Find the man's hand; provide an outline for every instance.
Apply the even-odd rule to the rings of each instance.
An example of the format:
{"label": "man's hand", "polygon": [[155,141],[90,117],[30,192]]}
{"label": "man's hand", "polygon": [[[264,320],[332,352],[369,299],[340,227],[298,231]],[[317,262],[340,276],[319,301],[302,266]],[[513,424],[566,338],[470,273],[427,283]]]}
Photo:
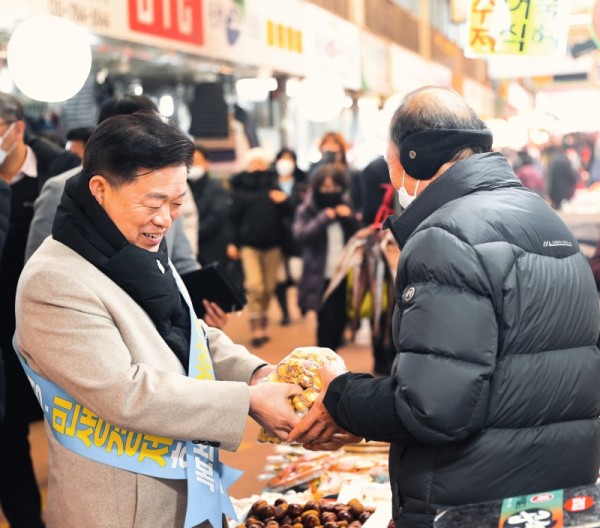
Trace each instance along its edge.
{"label": "man's hand", "polygon": [[316,443],[318,442],[305,444],[303,446],[306,450],[320,451],[331,451],[336,450],[348,444],[355,444],[360,442],[362,438],[340,429],[341,433],[335,433],[328,442]]}
{"label": "man's hand", "polygon": [[240,257],[240,253],[239,250],[236,245],[232,244],[228,244],[227,249],[227,257],[231,260],[237,261]]}
{"label": "man's hand", "polygon": [[221,329],[224,327],[228,320],[228,316],[216,303],[208,301],[204,299],[202,302],[205,309],[205,313],[203,317],[204,322],[209,326]]}
{"label": "man's hand", "polygon": [[310,410],[298,425],[290,432],[288,440],[297,442],[303,444],[309,444],[313,443],[324,444],[330,442],[335,434],[344,431],[336,425],[323,403],[324,398],[328,387],[331,381],[341,373],[337,370],[326,366],[319,369],[319,375],[321,379],[321,391]]}
{"label": "man's hand", "polygon": [[336,206],[335,211],[336,214],[338,218],[346,218],[350,216],[351,216],[352,212],[351,208],[348,205],[342,204]]}
{"label": "man's hand", "polygon": [[273,203],[277,204],[281,204],[282,203],[288,199],[287,195],[281,190],[274,189],[274,190],[269,191],[269,197]]}
{"label": "man's hand", "polygon": [[290,430],[301,420],[293,409],[290,401],[290,397],[301,393],[302,389],[300,386],[291,384],[275,382],[265,382],[249,386],[250,398],[250,406],[249,415],[266,430],[269,434],[273,434],[281,440],[286,441]]}

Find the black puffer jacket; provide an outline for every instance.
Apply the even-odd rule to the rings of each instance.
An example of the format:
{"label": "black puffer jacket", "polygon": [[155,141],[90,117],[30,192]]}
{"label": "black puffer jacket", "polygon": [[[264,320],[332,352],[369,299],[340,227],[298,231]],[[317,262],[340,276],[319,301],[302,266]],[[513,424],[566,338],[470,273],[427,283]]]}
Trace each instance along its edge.
{"label": "black puffer jacket", "polygon": [[400,217],[391,217],[391,228],[403,250],[398,268],[394,338],[398,350],[391,377],[376,379],[364,375],[346,374],[331,382],[324,402],[338,424],[366,438],[391,442],[390,473],[394,495],[394,517],[398,528],[430,527],[437,508],[592,483],[596,481],[600,464],[600,352],[597,346],[600,324],[596,289],[588,262],[579,249],[572,233],[539,196],[523,187],[500,154],[480,154],[457,163],[422,192]]}
{"label": "black puffer jacket", "polygon": [[[11,202],[11,195],[9,186],[4,180],[0,179],[0,263],[6,239],[8,234]],[[2,356],[0,352],[0,421],[2,421],[4,414],[5,390],[4,367]]]}
{"label": "black puffer jacket", "polygon": [[9,186],[4,180],[0,180],[0,260],[2,254],[5,242],[8,234],[10,213],[11,199],[11,195]]}
{"label": "black puffer jacket", "polygon": [[229,211],[229,238],[237,247],[248,246],[258,250],[266,250],[276,247],[282,247],[284,240],[284,219],[292,213],[290,199],[276,205],[269,196],[272,190],[279,190],[274,171],[255,171],[253,172],[243,172],[233,177],[231,181],[232,191],[232,200]]}

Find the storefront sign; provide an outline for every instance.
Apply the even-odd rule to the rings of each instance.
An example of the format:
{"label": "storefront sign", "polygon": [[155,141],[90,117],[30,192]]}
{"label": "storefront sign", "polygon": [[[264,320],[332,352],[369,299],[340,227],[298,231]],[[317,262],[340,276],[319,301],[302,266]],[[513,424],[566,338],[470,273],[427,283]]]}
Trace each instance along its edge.
{"label": "storefront sign", "polygon": [[565,52],[568,29],[568,0],[470,0],[471,8],[469,13],[468,40],[465,51],[470,56],[481,56],[497,54],[530,55],[549,55]]}
{"label": "storefront sign", "polygon": [[[51,14],[69,19],[99,35],[125,41],[154,46],[172,51],[178,51],[239,64],[258,66],[296,75],[307,74],[304,44],[305,37],[304,20],[304,3],[299,0],[281,0],[274,2],[267,0],[126,0],[46,0],[28,0],[28,9],[23,9],[21,3],[26,0],[5,0],[16,5],[10,12],[16,13],[13,24],[35,14]],[[4,12],[4,5],[0,10],[0,14]]]}
{"label": "storefront sign", "polygon": [[592,24],[590,30],[592,38],[596,44],[596,46],[600,48],[600,0],[596,0],[593,7],[592,16]]}
{"label": "storefront sign", "polygon": [[364,90],[386,95],[391,92],[390,59],[389,45],[385,41],[366,32],[361,32],[361,55],[362,77],[362,86]]}
{"label": "storefront sign", "polygon": [[128,0],[128,16],[130,28],[135,31],[179,41],[188,42],[199,45],[203,45],[203,23],[202,0]]}
{"label": "storefront sign", "polygon": [[359,90],[361,86],[360,30],[352,24],[316,6],[306,3],[304,7],[304,26],[306,30],[305,48],[307,57],[308,73],[314,75],[326,75],[336,78],[346,89]]}
{"label": "storefront sign", "polygon": [[205,5],[205,42],[201,52],[208,57],[221,59],[237,63],[253,65],[288,73],[299,75],[306,75],[306,63],[304,42],[306,37],[302,16],[303,4],[297,0],[281,0],[277,2],[266,0],[203,0]]}
{"label": "storefront sign", "polygon": [[[300,76],[312,73],[325,73],[340,81],[347,88],[359,90],[361,86],[361,73],[360,30],[352,24],[318,7],[298,0],[161,0],[28,0],[28,10],[21,9],[23,0],[3,0],[16,7],[12,11],[20,13],[16,22],[34,14],[51,14],[69,19],[101,36],[202,56],[238,64],[255,66]],[[0,14],[4,12],[4,5],[0,10]]]}

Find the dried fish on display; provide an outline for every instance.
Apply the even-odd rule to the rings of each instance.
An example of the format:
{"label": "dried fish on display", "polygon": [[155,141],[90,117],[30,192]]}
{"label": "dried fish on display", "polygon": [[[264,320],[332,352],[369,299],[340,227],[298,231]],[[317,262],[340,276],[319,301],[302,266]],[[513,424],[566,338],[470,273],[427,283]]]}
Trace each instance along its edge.
{"label": "dried fish on display", "polygon": [[340,256],[336,270],[324,295],[323,302],[342,283],[344,279],[348,279],[348,309],[353,333],[357,330],[362,316],[371,318],[373,325],[373,335],[377,337],[382,330],[381,325],[382,315],[387,315],[384,319],[386,333],[391,324],[391,317],[394,306],[394,284],[397,264],[400,252],[390,232],[379,229],[369,229],[360,231],[347,242]]}

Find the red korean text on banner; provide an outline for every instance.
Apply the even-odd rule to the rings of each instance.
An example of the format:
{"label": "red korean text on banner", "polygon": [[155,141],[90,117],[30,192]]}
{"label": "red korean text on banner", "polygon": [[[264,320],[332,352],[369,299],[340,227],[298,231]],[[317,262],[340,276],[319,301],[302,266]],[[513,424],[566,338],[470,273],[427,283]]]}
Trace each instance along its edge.
{"label": "red korean text on banner", "polygon": [[204,34],[202,10],[202,0],[128,0],[129,27],[135,31],[177,41],[200,45],[204,44]]}

